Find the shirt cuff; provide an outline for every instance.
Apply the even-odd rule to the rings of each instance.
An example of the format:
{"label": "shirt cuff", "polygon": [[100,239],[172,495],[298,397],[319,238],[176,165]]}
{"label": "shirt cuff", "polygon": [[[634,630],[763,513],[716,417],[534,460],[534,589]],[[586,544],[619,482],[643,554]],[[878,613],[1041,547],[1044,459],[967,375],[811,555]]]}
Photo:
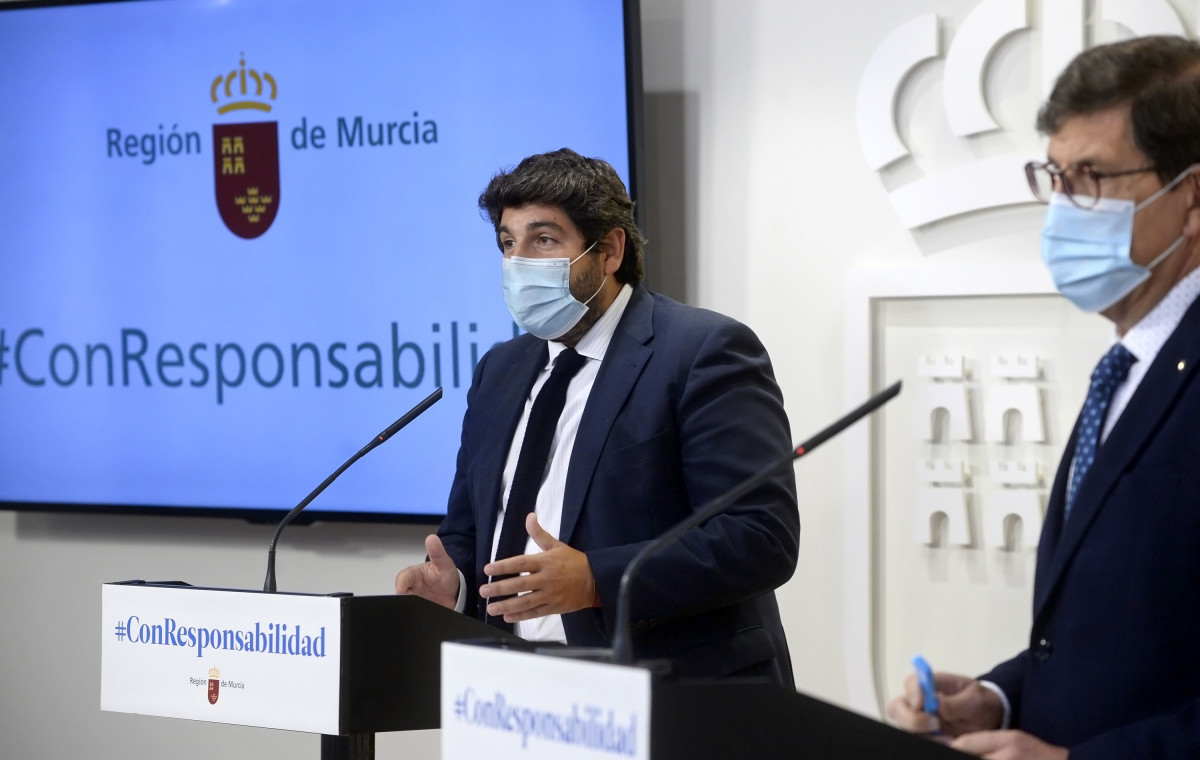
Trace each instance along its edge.
{"label": "shirt cuff", "polygon": [[461,613],[465,611],[466,591],[466,582],[462,571],[456,568],[459,579],[459,587],[455,607],[455,611]]}
{"label": "shirt cuff", "polygon": [[1004,691],[996,684],[992,682],[984,680],[978,682],[984,687],[992,691],[1000,698],[1003,708],[1003,716],[1000,730],[1005,730],[1010,727],[1011,719],[1011,705]]}

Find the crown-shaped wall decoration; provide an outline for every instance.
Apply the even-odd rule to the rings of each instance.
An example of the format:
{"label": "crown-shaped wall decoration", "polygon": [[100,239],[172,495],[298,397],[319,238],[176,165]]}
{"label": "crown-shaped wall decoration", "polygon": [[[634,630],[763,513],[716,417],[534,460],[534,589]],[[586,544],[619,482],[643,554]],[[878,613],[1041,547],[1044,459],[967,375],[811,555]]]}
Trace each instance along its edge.
{"label": "crown-shaped wall decoration", "polygon": [[[210,97],[214,104],[222,103],[218,108],[218,113],[223,114],[236,110],[249,109],[269,112],[272,106],[269,101],[274,101],[277,94],[277,85],[271,74],[246,68],[244,58],[239,63],[239,68],[232,70],[226,75],[219,75],[214,79],[210,88]],[[269,85],[269,94],[264,96],[264,83]],[[251,79],[253,87],[248,88]],[[223,100],[219,97],[223,92]]]}
{"label": "crown-shaped wall decoration", "polygon": [[[948,51],[942,53],[942,18],[931,12],[901,24],[880,43],[869,60],[859,85],[856,107],[857,134],[864,157],[872,170],[883,173],[913,155],[896,128],[896,101],[912,73],[921,65],[944,57],[942,92],[946,122],[954,136],[969,141],[978,135],[1003,129],[989,111],[984,84],[995,51],[1008,36],[1036,29],[1040,36],[1041,98],[1047,97],[1060,71],[1085,47],[1087,25],[1103,22],[1113,23],[1138,35],[1159,34],[1187,35],[1183,22],[1167,0],[1103,0],[1095,18],[1090,18],[1089,0],[1040,0],[1037,19],[1028,0],[980,0],[960,23]],[[1024,179],[1023,164],[1033,157],[1012,151],[989,155],[983,152],[976,162],[932,173],[889,189],[889,199],[902,224],[911,229],[961,214],[1034,201]]]}

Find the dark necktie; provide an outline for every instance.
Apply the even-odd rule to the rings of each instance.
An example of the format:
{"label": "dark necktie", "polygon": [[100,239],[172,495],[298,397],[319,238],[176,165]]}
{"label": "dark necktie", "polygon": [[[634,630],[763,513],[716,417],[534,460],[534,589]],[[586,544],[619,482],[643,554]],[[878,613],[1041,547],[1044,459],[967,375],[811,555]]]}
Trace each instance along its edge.
{"label": "dark necktie", "polygon": [[1120,343],[1116,343],[1102,358],[1092,374],[1090,387],[1081,413],[1074,457],[1073,473],[1069,485],[1065,506],[1064,521],[1069,514],[1080,485],[1094,461],[1099,445],[1100,435],[1114,391],[1126,378],[1130,368],[1138,359]]}
{"label": "dark necktie", "polygon": [[[495,558],[497,560],[524,554],[528,536],[525,527],[526,516],[535,509],[537,497],[546,473],[550,452],[558,421],[564,407],[570,381],[587,360],[572,348],[567,348],[559,354],[549,377],[540,389],[531,409],[512,482],[500,532]],[[490,622],[508,628],[501,618]],[[512,576],[497,576],[493,581]]]}

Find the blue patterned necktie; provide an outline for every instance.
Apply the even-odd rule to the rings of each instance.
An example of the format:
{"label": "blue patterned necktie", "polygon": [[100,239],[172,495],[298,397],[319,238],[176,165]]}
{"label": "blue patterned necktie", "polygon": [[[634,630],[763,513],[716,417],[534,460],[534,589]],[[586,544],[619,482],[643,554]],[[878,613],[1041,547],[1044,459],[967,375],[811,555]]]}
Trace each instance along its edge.
{"label": "blue patterned necktie", "polygon": [[1104,425],[1109,405],[1115,390],[1125,379],[1133,363],[1137,361],[1136,357],[1120,343],[1116,343],[1102,358],[1092,374],[1090,387],[1080,416],[1079,431],[1076,443],[1073,471],[1066,499],[1064,521],[1069,514],[1080,485],[1094,461],[1100,442],[1100,433]]}

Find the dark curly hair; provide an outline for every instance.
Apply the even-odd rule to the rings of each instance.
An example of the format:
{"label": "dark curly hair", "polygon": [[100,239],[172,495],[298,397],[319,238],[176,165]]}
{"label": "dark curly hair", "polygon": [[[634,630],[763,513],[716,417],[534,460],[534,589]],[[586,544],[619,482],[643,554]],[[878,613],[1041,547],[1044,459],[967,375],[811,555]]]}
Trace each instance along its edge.
{"label": "dark curly hair", "polygon": [[599,158],[586,158],[566,147],[553,152],[531,156],[521,161],[516,167],[496,174],[478,199],[478,206],[498,232],[503,211],[532,203],[556,206],[564,211],[589,243],[601,240],[611,229],[624,228],[626,241],[623,262],[614,277],[621,283],[638,284],[644,276],[644,248],[646,240],[634,220],[634,204],[619,176],[610,164]]}
{"label": "dark curly hair", "polygon": [[1176,36],[1147,36],[1095,47],[1078,55],[1059,76],[1047,102],[1040,109],[1037,119],[1037,129],[1044,135],[1054,135],[1069,118],[1124,104],[1129,104],[1134,145],[1151,160],[1160,179],[1166,183],[1200,160],[1200,43]]}

